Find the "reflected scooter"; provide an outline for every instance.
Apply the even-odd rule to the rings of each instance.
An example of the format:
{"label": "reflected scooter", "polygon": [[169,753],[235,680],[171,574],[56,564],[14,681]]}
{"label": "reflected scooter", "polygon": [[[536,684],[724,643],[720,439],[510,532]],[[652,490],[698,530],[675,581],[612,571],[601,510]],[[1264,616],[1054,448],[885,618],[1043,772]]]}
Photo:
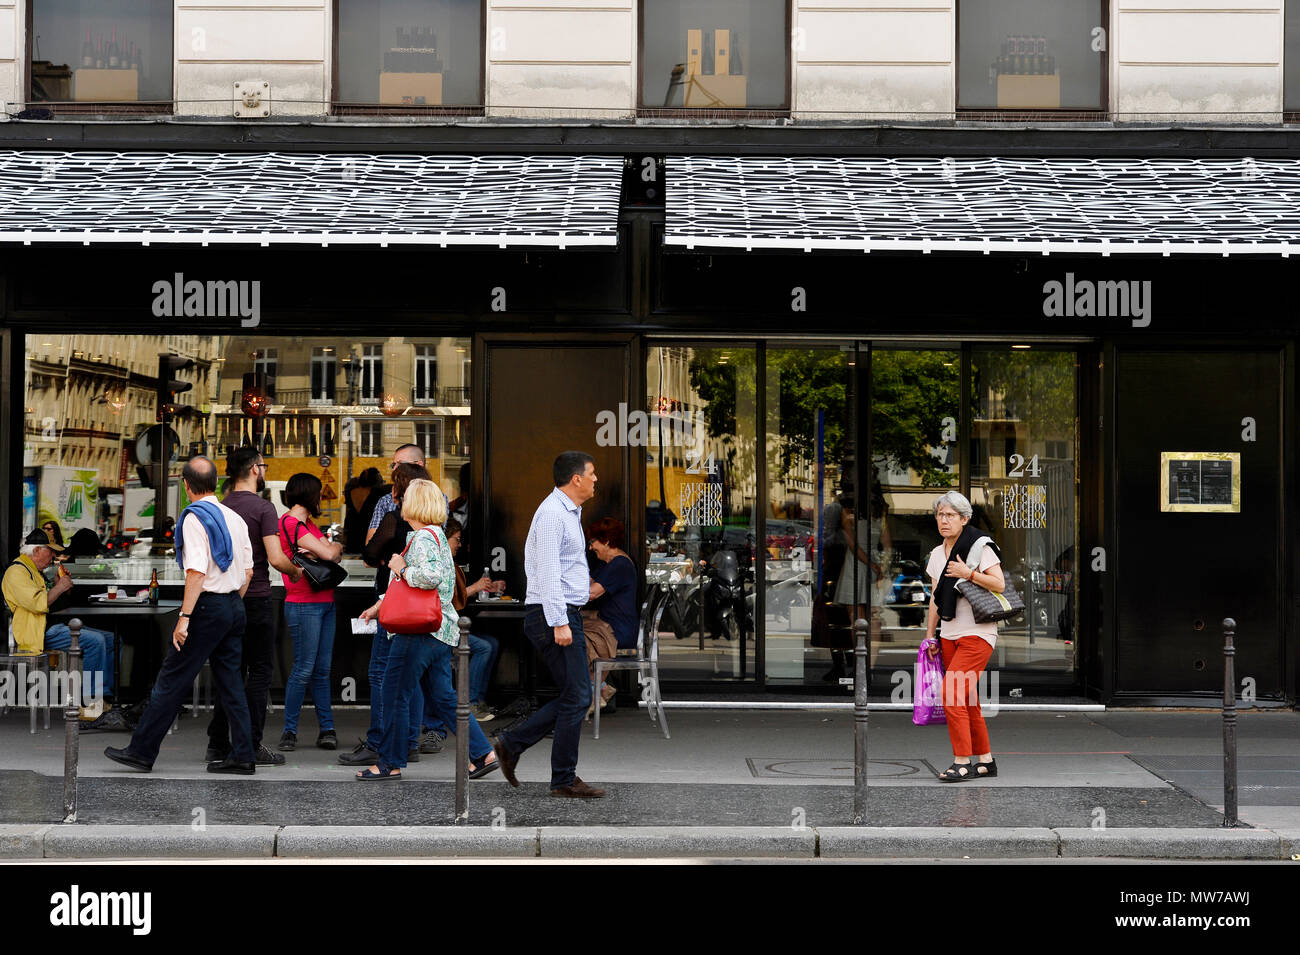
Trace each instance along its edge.
{"label": "reflected scooter", "polygon": [[709,560],[700,562],[702,581],[699,591],[700,613],[698,618],[702,635],[706,633],[715,639],[740,640],[744,633],[746,609],[744,587],[745,578],[736,553],[729,549],[720,549]]}

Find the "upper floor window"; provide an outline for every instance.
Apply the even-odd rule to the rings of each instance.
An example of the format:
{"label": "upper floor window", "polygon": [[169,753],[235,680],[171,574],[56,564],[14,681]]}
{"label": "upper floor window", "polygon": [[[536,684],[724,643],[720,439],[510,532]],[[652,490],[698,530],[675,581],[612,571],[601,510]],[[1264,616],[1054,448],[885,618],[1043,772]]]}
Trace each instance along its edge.
{"label": "upper floor window", "polygon": [[1096,0],[960,0],[958,8],[958,75],[957,104],[959,109],[998,110],[1105,110],[1108,39],[1107,3]]}
{"label": "upper floor window", "polygon": [[437,386],[438,382],[436,346],[430,345],[417,345],[414,349],[414,367],[412,400],[414,404],[437,404]]}
{"label": "upper floor window", "polygon": [[310,378],[311,384],[310,401],[315,404],[333,404],[336,400],[337,361],[332,347],[314,347],[310,364]]}
{"label": "upper floor window", "polygon": [[789,16],[787,0],[641,0],[641,34],[642,40],[639,106],[644,110],[677,109],[729,110],[744,109],[784,110],[789,108]]}
{"label": "upper floor window", "polygon": [[57,103],[144,104],[165,107],[172,101],[173,25],[173,0],[28,0],[29,101]]}
{"label": "upper floor window", "polygon": [[377,404],[383,393],[383,344],[367,344],[362,347],[361,367],[360,400],[362,404]]}
{"label": "upper floor window", "polygon": [[482,0],[336,0],[337,59],[334,99],[337,106],[429,110],[454,107],[480,107],[483,103],[483,23]]}

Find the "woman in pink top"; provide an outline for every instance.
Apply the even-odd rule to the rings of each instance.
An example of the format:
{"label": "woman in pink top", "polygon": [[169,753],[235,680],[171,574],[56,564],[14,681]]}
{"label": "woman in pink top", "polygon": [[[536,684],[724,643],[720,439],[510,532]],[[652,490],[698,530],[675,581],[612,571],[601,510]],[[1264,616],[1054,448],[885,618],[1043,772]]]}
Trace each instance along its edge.
{"label": "woman in pink top", "polygon": [[[316,746],[331,750],[338,748],[330,700],[330,676],[335,628],[334,589],[315,591],[305,577],[296,582],[284,579],[286,593],[284,610],[294,649],[293,667],[286,682],[284,728],[278,747],[282,752],[296,749],[299,716],[309,685],[318,720],[319,732]],[[328,541],[311,519],[320,515],[321,481],[311,474],[300,472],[289,478],[284,493],[284,502],[291,510],[280,519],[279,530],[281,545],[287,555],[297,550],[328,561],[339,562],[343,552],[342,544]]]}

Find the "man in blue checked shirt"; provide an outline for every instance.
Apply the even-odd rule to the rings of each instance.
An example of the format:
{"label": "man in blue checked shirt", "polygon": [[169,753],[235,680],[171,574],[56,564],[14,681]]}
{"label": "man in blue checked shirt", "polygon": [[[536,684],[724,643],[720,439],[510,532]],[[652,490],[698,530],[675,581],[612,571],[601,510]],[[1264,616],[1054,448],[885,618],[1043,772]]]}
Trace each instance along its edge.
{"label": "man in blue checked shirt", "polygon": [[520,725],[499,735],[493,745],[504,776],[512,786],[519,786],[514,770],[521,754],[553,730],[551,796],[565,798],[600,798],[606,791],[589,786],[576,775],[581,727],[592,695],[580,609],[589,600],[590,580],[586,558],[586,543],[581,521],[581,505],[593,497],[597,480],[593,458],[584,452],[566,451],[555,459],[553,470],[555,488],[536,510],[525,545],[526,596],[524,633],[543,658],[561,690],[559,696],[542,707]]}

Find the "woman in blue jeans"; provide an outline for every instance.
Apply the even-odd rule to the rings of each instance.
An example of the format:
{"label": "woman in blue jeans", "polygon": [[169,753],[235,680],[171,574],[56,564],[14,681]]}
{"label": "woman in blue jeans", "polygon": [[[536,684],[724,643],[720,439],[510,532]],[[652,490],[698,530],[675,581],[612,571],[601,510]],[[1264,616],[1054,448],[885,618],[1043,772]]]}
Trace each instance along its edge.
{"label": "woman in blue jeans", "polygon": [[[410,731],[410,700],[423,676],[429,674],[434,707],[446,725],[455,726],[456,695],[451,676],[452,651],[459,640],[458,616],[453,606],[456,578],[454,562],[441,526],[447,519],[446,497],[431,480],[412,480],[403,497],[401,516],[416,530],[410,535],[405,555],[394,554],[388,567],[411,588],[440,591],[443,621],[436,634],[392,634],[382,691],[383,731],[377,763],[357,773],[358,780],[400,779],[407,760]],[[499,768],[490,744],[472,713],[469,719],[470,778],[479,778]],[[362,620],[377,617],[382,600],[391,593],[391,589],[374,605],[362,613]]]}
{"label": "woman in blue jeans", "polygon": [[[284,728],[278,747],[282,752],[296,749],[299,717],[307,691],[310,687],[318,721],[317,747],[330,750],[337,749],[337,737],[332,718],[330,676],[335,629],[335,589],[314,590],[305,576],[296,582],[285,579],[285,618],[290,632],[294,653],[293,666],[286,682]],[[313,475],[301,471],[288,479],[283,500],[290,510],[280,521],[280,543],[285,553],[291,556],[300,551],[328,561],[340,561],[343,551],[342,544],[327,540],[311,519],[320,515],[321,481]]]}

